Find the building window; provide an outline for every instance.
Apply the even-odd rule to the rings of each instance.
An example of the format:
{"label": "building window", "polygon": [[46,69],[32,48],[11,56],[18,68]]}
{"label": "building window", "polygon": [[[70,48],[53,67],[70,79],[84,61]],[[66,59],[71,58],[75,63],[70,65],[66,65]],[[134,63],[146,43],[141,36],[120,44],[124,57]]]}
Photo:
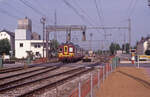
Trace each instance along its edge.
{"label": "building window", "polygon": [[34,48],[37,48],[37,44],[36,45],[35,43]]}
{"label": "building window", "polygon": [[20,47],[23,47],[23,43],[20,43]]}
{"label": "building window", "polygon": [[36,56],[39,56],[41,54],[38,52],[36,52]]}
{"label": "building window", "polygon": [[40,45],[40,44],[38,44],[38,48],[42,47]]}

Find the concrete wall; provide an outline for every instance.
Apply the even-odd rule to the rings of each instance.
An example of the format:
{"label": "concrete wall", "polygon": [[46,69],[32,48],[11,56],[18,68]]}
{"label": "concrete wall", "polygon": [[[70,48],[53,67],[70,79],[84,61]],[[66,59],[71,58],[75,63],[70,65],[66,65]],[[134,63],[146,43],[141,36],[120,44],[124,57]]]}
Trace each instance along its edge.
{"label": "concrete wall", "polygon": [[[43,49],[42,40],[16,40],[15,43],[15,57],[18,58],[26,58],[27,56],[27,51],[32,51],[35,56],[36,57],[40,57],[38,56],[36,56],[36,52],[40,52],[39,53],[42,58],[43,56]],[[21,42],[23,45],[23,47],[20,47]],[[37,46],[37,47],[34,45],[40,45],[40,47]],[[46,54],[46,51],[44,51],[44,54]]]}
{"label": "concrete wall", "polygon": [[31,40],[31,32],[25,29],[16,29],[15,32],[15,40]]}
{"label": "concrete wall", "polygon": [[[26,58],[27,56],[27,52],[25,51],[31,51],[31,48],[30,41],[24,40],[15,40],[15,57],[18,58]],[[23,47],[20,47],[21,42],[23,45]]]}

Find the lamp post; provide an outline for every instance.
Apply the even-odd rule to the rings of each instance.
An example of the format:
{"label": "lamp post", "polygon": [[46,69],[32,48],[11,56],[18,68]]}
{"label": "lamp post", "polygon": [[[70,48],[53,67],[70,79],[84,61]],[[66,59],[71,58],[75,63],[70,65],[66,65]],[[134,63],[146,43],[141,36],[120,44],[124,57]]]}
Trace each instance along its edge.
{"label": "lamp post", "polygon": [[44,46],[45,34],[45,28],[46,18],[44,17],[43,16],[40,20],[41,24],[42,22],[43,28],[43,59],[44,57]]}

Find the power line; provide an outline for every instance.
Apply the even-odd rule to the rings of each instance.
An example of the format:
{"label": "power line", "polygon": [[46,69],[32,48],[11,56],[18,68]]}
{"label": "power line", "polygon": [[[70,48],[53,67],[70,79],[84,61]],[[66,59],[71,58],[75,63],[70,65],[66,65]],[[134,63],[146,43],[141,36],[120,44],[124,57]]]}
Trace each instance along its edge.
{"label": "power line", "polygon": [[19,8],[18,9],[14,7],[14,6],[7,2],[1,2],[5,4],[3,5],[7,5],[7,6],[12,8],[14,10],[22,15],[23,14],[24,14],[22,11],[18,10]]}
{"label": "power line", "polygon": [[87,16],[87,18],[93,22],[95,23],[93,24],[97,24],[90,16],[84,9],[80,7],[80,5],[75,1],[77,0],[72,0],[76,3],[73,4],[77,4],[76,5],[81,11],[83,13]]}
{"label": "power line", "polygon": [[128,16],[126,17],[130,18],[132,15],[136,7],[138,0],[131,0],[127,9],[127,14]]}
{"label": "power line", "polygon": [[[97,4],[97,2],[98,1],[94,0],[95,5],[99,19],[99,21],[101,24],[101,26],[104,26],[103,20],[103,16],[102,18],[103,14],[101,14],[100,15],[100,11],[101,9],[101,13],[103,13],[101,6],[101,1],[100,3],[100,10],[99,8]],[[107,30],[103,29],[104,31],[105,36],[104,34],[105,41],[106,39],[106,35],[107,37],[106,32],[106,31]],[[102,16],[101,17],[101,15],[102,15]]]}
{"label": "power line", "polygon": [[134,4],[130,12],[128,17],[130,18],[135,10],[136,6],[138,2],[138,0],[135,0]]}
{"label": "power line", "polygon": [[0,12],[12,18],[18,19],[20,17],[13,15],[7,11],[2,9],[0,9]]}
{"label": "power line", "polygon": [[[40,6],[40,8],[41,8],[45,11],[47,10],[48,11],[46,7],[44,6]],[[39,0],[34,1],[38,4],[36,5],[41,5],[41,2],[40,4]],[[46,17],[48,22],[48,20],[53,23],[54,23],[49,17]],[[45,12],[47,13],[48,13],[50,12]],[[49,16],[48,14],[47,16]]]}
{"label": "power line", "polygon": [[132,6],[134,0],[131,0],[127,9],[127,13],[129,11]]}
{"label": "power line", "polygon": [[23,4],[31,9],[36,13],[40,15],[45,16],[42,12],[32,6],[32,4],[27,1],[23,0],[20,0],[21,4],[22,2]]}
{"label": "power line", "polygon": [[83,21],[91,25],[92,25],[84,16],[79,13],[77,9],[66,0],[63,0],[63,2],[75,12]]}
{"label": "power line", "polygon": [[98,7],[97,2],[98,1],[94,0],[95,5],[99,19],[100,22],[102,22],[102,19],[99,8]]}

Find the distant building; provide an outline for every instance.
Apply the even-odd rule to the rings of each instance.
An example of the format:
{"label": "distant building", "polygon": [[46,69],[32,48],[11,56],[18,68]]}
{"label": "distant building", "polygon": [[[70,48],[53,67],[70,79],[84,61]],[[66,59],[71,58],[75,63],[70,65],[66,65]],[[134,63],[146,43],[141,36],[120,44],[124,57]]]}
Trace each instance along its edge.
{"label": "distant building", "polygon": [[148,0],[148,6],[150,6],[150,0]]}
{"label": "distant building", "polygon": [[19,19],[18,22],[18,28],[16,29],[26,29],[28,31],[32,32],[32,21],[27,17],[23,18],[25,19]]}
{"label": "distant building", "polygon": [[31,34],[31,40],[41,40],[41,37],[38,33],[34,32]]}
{"label": "distant building", "polygon": [[150,50],[150,37],[149,36],[145,38],[143,36],[139,42],[137,42],[137,54],[140,55],[144,55],[146,51],[146,50]]}
{"label": "distant building", "polygon": [[14,51],[15,49],[15,36],[14,32],[10,32],[10,31],[3,29],[5,30],[0,31],[0,40],[3,39],[8,39],[10,43],[11,49],[11,51]]}

